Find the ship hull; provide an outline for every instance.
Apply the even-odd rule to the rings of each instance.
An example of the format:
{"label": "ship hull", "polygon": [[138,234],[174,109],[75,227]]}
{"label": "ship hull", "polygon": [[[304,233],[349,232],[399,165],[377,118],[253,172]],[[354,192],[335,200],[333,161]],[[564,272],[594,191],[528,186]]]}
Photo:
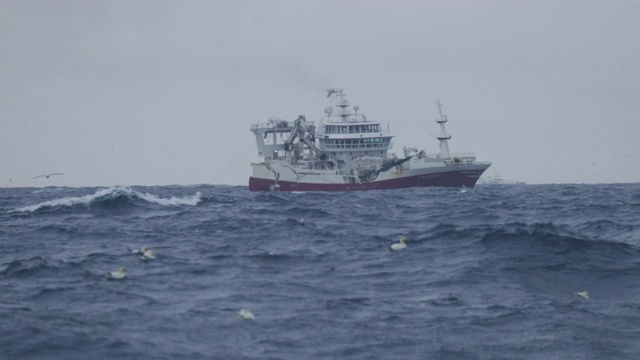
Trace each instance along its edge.
{"label": "ship hull", "polygon": [[279,180],[276,187],[274,178],[265,178],[252,176],[249,180],[249,191],[359,191],[393,189],[399,189],[413,187],[462,187],[473,188],[481,175],[485,171],[488,166],[474,166],[474,169],[460,169],[441,171],[431,171],[412,175],[398,176],[392,178],[376,180],[363,183],[332,183],[312,182]]}

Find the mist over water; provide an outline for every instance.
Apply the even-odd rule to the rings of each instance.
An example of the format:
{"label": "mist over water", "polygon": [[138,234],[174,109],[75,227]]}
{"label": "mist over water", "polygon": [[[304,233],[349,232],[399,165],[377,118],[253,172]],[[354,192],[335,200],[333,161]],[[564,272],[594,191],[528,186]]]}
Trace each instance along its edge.
{"label": "mist over water", "polygon": [[[363,192],[250,193],[245,186],[181,186],[88,188],[0,189],[0,319],[0,358],[15,359],[155,358],[296,359],[428,358],[432,359],[595,358],[635,359],[640,351],[640,286],[637,279],[640,268],[640,184],[604,185],[481,185],[471,189],[427,188]],[[153,249],[157,259],[143,262],[134,250],[146,246]],[[390,251],[388,247],[402,237],[408,238],[406,250]],[[125,279],[107,280],[107,273],[126,268]],[[242,320],[237,316],[241,309],[251,310],[256,319]],[[574,294],[588,289],[589,300]]]}

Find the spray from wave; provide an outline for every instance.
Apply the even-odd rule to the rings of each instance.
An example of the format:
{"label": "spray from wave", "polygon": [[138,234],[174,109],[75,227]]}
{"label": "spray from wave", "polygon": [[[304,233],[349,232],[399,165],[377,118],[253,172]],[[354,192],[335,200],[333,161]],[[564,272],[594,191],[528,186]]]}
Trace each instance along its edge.
{"label": "spray from wave", "polygon": [[48,201],[33,205],[20,208],[12,211],[19,212],[33,212],[43,208],[64,207],[79,205],[89,206],[119,199],[142,200],[148,203],[166,206],[196,206],[201,200],[201,193],[197,191],[195,195],[180,197],[162,198],[154,194],[138,192],[127,187],[110,187],[110,188],[98,190],[94,194],[77,197],[67,197]]}

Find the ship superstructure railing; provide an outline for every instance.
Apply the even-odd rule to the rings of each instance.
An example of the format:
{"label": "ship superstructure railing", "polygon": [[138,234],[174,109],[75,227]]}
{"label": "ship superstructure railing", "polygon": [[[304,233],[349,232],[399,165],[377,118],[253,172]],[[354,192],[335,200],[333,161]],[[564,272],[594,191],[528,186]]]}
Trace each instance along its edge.
{"label": "ship superstructure railing", "polygon": [[475,153],[469,152],[471,153],[451,153],[449,158],[475,158]]}
{"label": "ship superstructure railing", "polygon": [[353,138],[343,139],[320,139],[320,147],[326,150],[347,149],[388,149],[392,148],[392,142],[390,141],[391,137],[382,138],[376,137],[378,138],[359,138],[351,139]]}
{"label": "ship superstructure railing", "polygon": [[284,120],[280,122],[259,123],[255,123],[251,125],[251,130],[261,130],[259,129],[277,130],[286,131],[287,129],[290,130],[293,126],[293,122],[288,122]]}
{"label": "ship superstructure railing", "polygon": [[[475,153],[453,153],[448,157],[443,157],[438,154],[433,154],[419,153],[414,151],[413,156],[417,156],[419,158],[440,159],[440,160],[459,159],[475,159]],[[411,152],[405,152],[405,156],[408,156],[412,154]]]}
{"label": "ship superstructure railing", "polygon": [[[484,163],[476,161],[475,153],[453,153],[448,157],[442,157],[438,154],[413,153],[413,156],[415,156],[419,159],[430,159],[437,160],[443,162],[447,165],[474,164],[484,164]],[[405,152],[405,156],[410,155],[410,152]]]}

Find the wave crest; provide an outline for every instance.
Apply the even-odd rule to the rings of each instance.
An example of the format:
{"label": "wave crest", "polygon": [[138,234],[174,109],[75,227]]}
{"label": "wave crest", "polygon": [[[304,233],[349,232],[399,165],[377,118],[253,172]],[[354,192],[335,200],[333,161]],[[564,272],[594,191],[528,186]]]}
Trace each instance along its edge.
{"label": "wave crest", "polygon": [[130,201],[141,200],[148,203],[164,206],[196,206],[201,200],[202,193],[198,192],[193,195],[181,197],[162,198],[154,194],[137,192],[128,187],[111,187],[109,188],[97,190],[94,194],[76,197],[68,197],[47,201],[34,205],[28,206],[13,210],[17,212],[34,212],[46,208],[72,207],[78,205],[83,205],[88,207],[94,205],[112,203],[119,201]]}

